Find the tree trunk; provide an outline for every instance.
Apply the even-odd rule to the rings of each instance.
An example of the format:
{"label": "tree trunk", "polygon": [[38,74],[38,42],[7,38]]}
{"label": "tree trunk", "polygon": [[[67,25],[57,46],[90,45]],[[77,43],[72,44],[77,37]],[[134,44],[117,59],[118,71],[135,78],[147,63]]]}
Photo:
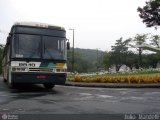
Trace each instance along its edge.
{"label": "tree trunk", "polygon": [[122,65],[116,65],[116,71],[117,73]]}

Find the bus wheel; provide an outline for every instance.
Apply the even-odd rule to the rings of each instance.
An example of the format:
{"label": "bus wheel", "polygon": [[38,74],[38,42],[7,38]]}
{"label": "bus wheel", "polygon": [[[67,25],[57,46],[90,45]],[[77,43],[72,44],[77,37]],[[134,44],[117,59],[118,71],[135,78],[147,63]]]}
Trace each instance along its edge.
{"label": "bus wheel", "polygon": [[6,82],[8,81],[4,78],[3,77],[3,82],[7,83]]}
{"label": "bus wheel", "polygon": [[9,88],[13,89],[14,87],[15,89],[15,84],[11,83],[7,80],[7,82],[6,82]]}
{"label": "bus wheel", "polygon": [[53,84],[43,84],[46,89],[51,89],[56,85]]}
{"label": "bus wheel", "polygon": [[16,86],[12,83],[9,83],[7,80],[7,83],[8,87],[12,89],[13,88]]}

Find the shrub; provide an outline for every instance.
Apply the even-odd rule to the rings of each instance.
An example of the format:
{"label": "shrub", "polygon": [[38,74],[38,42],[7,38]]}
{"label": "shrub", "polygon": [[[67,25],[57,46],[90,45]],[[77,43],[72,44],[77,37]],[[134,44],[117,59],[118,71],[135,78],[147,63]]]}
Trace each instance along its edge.
{"label": "shrub", "polygon": [[160,83],[160,76],[158,72],[158,74],[156,73],[150,74],[152,73],[146,74],[130,74],[126,73],[128,74],[113,74],[109,75],[111,74],[101,75],[91,75],[87,76],[77,75],[78,74],[74,75],[71,79],[71,75],[69,78],[69,80],[71,80],[77,82],[90,82],[105,83],[125,83],[132,84],[132,83],[136,84],[147,83],[147,84],[152,83]]}

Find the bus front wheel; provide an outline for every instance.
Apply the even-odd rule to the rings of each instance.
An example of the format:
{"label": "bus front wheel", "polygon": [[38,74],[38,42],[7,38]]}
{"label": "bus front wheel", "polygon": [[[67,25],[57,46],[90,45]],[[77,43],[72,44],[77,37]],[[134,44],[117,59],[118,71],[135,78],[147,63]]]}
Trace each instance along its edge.
{"label": "bus front wheel", "polygon": [[52,89],[55,85],[56,84],[43,84],[46,89]]}
{"label": "bus front wheel", "polygon": [[15,86],[15,84],[11,83],[10,84],[8,80],[7,79],[7,84],[9,88],[13,89]]}
{"label": "bus front wheel", "polygon": [[7,78],[6,82],[9,88],[13,89],[15,86],[13,83],[9,82],[9,74],[7,74]]}
{"label": "bus front wheel", "polygon": [[7,79],[3,78],[3,82],[6,83],[7,83]]}

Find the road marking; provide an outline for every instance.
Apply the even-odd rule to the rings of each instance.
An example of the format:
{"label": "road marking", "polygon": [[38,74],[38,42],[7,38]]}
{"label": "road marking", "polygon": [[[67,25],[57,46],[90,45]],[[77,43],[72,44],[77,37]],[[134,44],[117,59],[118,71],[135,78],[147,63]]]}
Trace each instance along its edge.
{"label": "road marking", "polygon": [[95,95],[101,98],[113,98],[115,96],[105,95]]}

